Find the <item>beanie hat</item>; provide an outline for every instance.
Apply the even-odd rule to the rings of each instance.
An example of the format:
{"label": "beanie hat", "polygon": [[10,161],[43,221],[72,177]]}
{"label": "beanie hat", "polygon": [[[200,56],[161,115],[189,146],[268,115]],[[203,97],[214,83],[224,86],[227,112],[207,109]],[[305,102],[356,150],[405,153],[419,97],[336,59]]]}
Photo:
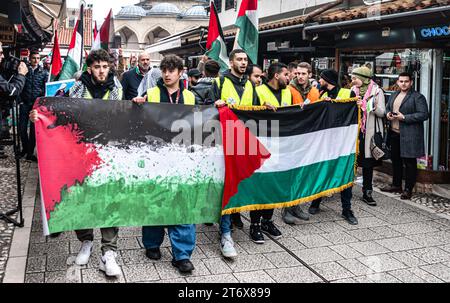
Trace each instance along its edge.
{"label": "beanie hat", "polygon": [[330,84],[335,86],[338,85],[338,73],[333,69],[327,69],[323,71],[322,71],[320,75],[320,77]]}
{"label": "beanie hat", "polygon": [[353,69],[351,74],[362,81],[364,85],[365,84],[369,84],[370,81],[373,75],[371,69],[365,66],[363,66]]}

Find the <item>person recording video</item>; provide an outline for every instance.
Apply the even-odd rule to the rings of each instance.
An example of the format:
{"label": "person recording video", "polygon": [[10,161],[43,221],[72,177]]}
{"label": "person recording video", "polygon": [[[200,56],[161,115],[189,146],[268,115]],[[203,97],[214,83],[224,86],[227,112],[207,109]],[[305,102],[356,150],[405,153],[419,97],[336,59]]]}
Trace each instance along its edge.
{"label": "person recording video", "polygon": [[[20,63],[17,68],[17,73],[9,79],[9,77],[5,78],[3,74],[4,70],[0,74],[0,139],[5,139],[9,138],[9,133],[6,120],[9,110],[9,97],[15,97],[19,95],[22,91],[26,80],[25,75],[28,73],[28,69],[25,63],[21,62]],[[0,65],[2,65],[3,69],[8,69],[8,67],[5,68],[5,64],[2,64],[4,59],[3,48],[0,40]],[[0,160],[7,157],[4,151],[4,147],[0,142]]]}

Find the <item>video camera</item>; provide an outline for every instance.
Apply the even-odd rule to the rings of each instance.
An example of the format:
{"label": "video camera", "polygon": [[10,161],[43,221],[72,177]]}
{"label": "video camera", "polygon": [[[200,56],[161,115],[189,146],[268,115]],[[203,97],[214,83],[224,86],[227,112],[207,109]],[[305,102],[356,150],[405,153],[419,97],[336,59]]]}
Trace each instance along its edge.
{"label": "video camera", "polygon": [[5,79],[9,79],[12,76],[16,74],[21,61],[20,59],[14,56],[10,55],[9,56],[3,59],[0,65],[0,72],[3,76]]}

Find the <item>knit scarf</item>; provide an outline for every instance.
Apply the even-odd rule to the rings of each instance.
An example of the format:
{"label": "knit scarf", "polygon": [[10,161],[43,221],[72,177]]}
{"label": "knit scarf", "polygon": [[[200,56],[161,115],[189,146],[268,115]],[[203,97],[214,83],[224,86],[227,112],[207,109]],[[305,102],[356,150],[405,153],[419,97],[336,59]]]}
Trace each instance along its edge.
{"label": "knit scarf", "polygon": [[357,96],[359,96],[363,97],[361,107],[361,109],[363,113],[363,118],[361,122],[361,132],[365,134],[366,130],[366,123],[368,111],[370,112],[373,109],[367,107],[369,98],[372,96],[372,90],[374,85],[374,81],[370,80],[369,84],[368,85],[364,85],[359,88],[355,86],[353,87],[353,91],[355,92]]}

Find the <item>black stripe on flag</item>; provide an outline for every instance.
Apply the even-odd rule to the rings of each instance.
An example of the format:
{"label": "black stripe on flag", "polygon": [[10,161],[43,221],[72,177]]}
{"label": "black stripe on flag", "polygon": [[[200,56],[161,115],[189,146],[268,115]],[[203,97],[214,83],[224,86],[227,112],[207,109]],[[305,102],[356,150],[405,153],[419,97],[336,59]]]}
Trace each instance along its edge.
{"label": "black stripe on flag", "polygon": [[239,110],[233,109],[233,111],[237,116],[241,120],[245,123],[252,120],[256,122],[258,136],[277,136],[275,128],[277,124],[279,125],[278,132],[278,136],[283,137],[290,136],[299,135],[337,127],[343,127],[358,123],[358,110],[356,102],[334,103],[336,102],[319,102],[307,105],[302,109],[296,106],[288,107],[279,107],[274,113],[272,110],[254,111]]}
{"label": "black stripe on flag", "polygon": [[[77,124],[78,129],[82,132],[83,140],[87,142],[99,143],[104,145],[111,141],[122,143],[137,142],[152,142],[169,143],[184,130],[190,129],[191,142],[182,142],[188,146],[194,144],[202,145],[207,144],[212,140],[212,134],[216,135],[213,141],[217,144],[221,143],[221,134],[218,111],[214,106],[193,106],[178,104],[177,105],[165,103],[158,104],[154,103],[147,103],[139,105],[127,100],[121,101],[51,97],[47,98],[39,98],[38,106],[44,106],[54,114],[57,119],[53,127]],[[174,125],[179,125],[183,128],[176,128],[172,131]],[[212,124],[218,128],[210,127]],[[178,120],[178,124],[173,123]]]}

